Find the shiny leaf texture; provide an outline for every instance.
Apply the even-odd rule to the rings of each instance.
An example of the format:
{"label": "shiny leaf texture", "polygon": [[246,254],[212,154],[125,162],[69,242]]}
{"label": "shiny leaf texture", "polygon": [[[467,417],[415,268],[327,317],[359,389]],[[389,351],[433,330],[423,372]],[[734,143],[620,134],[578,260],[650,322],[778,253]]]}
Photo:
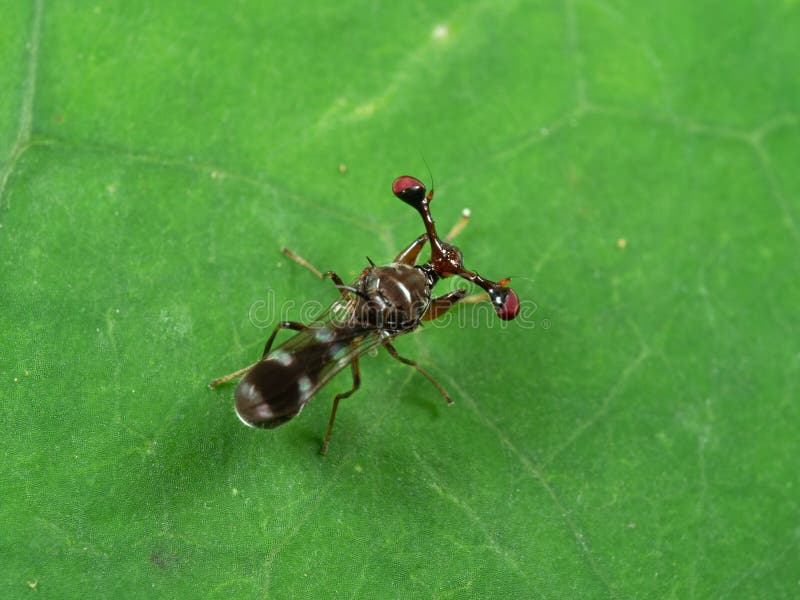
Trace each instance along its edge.
{"label": "shiny leaf texture", "polygon": [[[800,404],[800,207],[800,3],[578,0],[556,2],[318,3],[255,2],[147,3],[136,0],[83,3],[13,0],[0,19],[0,304],[1,596],[42,598],[557,597],[779,598],[797,596],[800,579]],[[398,350],[430,370],[456,401],[448,408],[426,379],[382,353],[362,360],[363,388],[341,405],[329,455],[318,455],[333,394],[350,386],[347,372],[336,377],[297,419],[273,431],[247,429],[232,413],[233,385],[209,391],[207,381],[255,361],[278,318],[304,320],[336,297],[336,290],[279,254],[282,245],[352,281],[371,259],[385,263],[422,231],[419,217],[391,195],[392,178],[405,173],[430,181],[426,162],[436,181],[435,217],[443,231],[468,206],[473,219],[457,240],[468,266],[493,279],[510,276],[524,306],[519,320],[504,324],[471,304],[397,342]]]}

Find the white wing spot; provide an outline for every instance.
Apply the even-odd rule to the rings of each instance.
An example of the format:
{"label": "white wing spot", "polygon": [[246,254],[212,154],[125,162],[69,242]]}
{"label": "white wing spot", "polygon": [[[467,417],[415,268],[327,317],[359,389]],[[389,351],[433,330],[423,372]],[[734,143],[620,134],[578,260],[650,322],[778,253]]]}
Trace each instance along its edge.
{"label": "white wing spot", "polygon": [[269,359],[276,362],[285,367],[291,365],[295,358],[290,354],[286,352],[280,351],[282,352],[277,352]]}
{"label": "white wing spot", "polygon": [[313,385],[309,377],[305,376],[301,376],[298,380],[298,387],[300,391],[303,395],[307,394],[311,389]]}
{"label": "white wing spot", "polygon": [[[248,399],[251,404],[257,404],[257,409],[259,417],[263,420],[271,420],[275,415],[271,408],[266,404],[254,385],[248,382],[244,382],[240,384],[241,395]],[[246,425],[250,427],[255,427],[252,422],[247,421],[236,409],[237,417]]]}
{"label": "white wing spot", "polygon": [[328,348],[327,352],[327,356],[329,360],[333,358],[345,348],[345,345],[339,343],[337,344],[333,344]]}
{"label": "white wing spot", "polygon": [[320,342],[325,343],[329,342],[334,338],[333,333],[328,329],[324,328],[319,330],[315,334],[315,339]]}

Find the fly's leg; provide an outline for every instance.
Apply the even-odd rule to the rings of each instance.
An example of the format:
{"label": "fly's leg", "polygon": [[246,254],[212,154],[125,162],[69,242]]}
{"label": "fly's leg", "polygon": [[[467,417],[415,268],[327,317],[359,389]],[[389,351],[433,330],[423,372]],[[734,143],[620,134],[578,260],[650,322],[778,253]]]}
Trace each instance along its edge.
{"label": "fly's leg", "polygon": [[246,373],[251,369],[258,363],[253,363],[251,365],[222,377],[218,378],[214,380],[208,384],[209,388],[213,389],[219,385],[225,383],[242,375]]}
{"label": "fly's leg", "polygon": [[357,355],[352,361],[351,366],[353,381],[353,386],[349,391],[335,394],[328,427],[320,452],[322,455],[326,455],[334,423],[339,401],[350,396],[360,388],[360,371]]}
{"label": "fly's leg", "polygon": [[489,300],[488,294],[481,292],[482,293],[473,294],[462,299],[461,303],[472,304],[478,303]]}
{"label": "fly's leg", "polygon": [[[303,331],[308,327],[301,323],[288,321],[284,321],[277,324],[277,325],[268,339],[265,348],[262,358],[267,356],[277,334],[281,329],[290,329],[296,331]],[[214,380],[208,384],[210,388],[214,388],[221,384],[225,383],[244,374],[254,367],[258,363],[254,363],[244,368]]]}
{"label": "fly's leg", "polygon": [[324,278],[323,273],[306,260],[286,247],[282,247],[280,251],[290,259],[312,272],[317,278],[322,279]]}
{"label": "fly's leg", "polygon": [[468,222],[471,215],[471,211],[466,208],[462,210],[460,219],[454,225],[445,237],[444,240],[448,242],[452,241],[466,226]]}
{"label": "fly's leg", "polygon": [[390,342],[386,341],[382,344],[393,358],[405,364],[413,367],[430,381],[434,385],[445,400],[448,405],[452,404],[453,402],[447,393],[439,383],[428,373],[423,369],[414,361],[400,356]]}
{"label": "fly's leg", "polygon": [[[422,234],[404,249],[395,257],[394,262],[406,264],[411,266],[415,265],[419,254],[428,239],[428,234]],[[471,214],[469,209],[464,209],[459,220],[451,229],[444,239],[448,242],[451,241],[464,229],[468,222]]]}
{"label": "fly's leg", "polygon": [[430,304],[427,309],[422,318],[423,321],[434,320],[442,316],[457,302],[462,300],[466,293],[466,289],[460,288],[449,293],[432,299]]}
{"label": "fly's leg", "polygon": [[348,297],[346,291],[343,287],[345,287],[343,282],[341,279],[335,272],[331,271],[322,272],[315,267],[305,259],[286,247],[282,247],[281,252],[290,259],[312,272],[317,277],[320,279],[330,278],[340,291],[342,295],[346,300]]}
{"label": "fly's leg", "polygon": [[304,331],[308,329],[308,327],[302,323],[290,321],[284,321],[278,323],[271,334],[266,343],[262,359],[267,356],[271,348],[275,338],[278,332],[283,329],[288,329],[296,331]]}
{"label": "fly's leg", "polygon": [[394,262],[414,266],[416,263],[417,258],[422,248],[428,239],[428,234],[422,234],[404,249],[395,257]]}

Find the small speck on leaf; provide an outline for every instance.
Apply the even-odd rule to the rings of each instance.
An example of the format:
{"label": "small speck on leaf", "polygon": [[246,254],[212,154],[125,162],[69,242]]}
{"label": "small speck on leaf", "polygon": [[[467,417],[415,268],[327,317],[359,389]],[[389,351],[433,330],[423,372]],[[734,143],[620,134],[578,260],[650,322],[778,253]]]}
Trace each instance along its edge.
{"label": "small speck on leaf", "polygon": [[157,550],[153,550],[150,555],[150,562],[152,563],[161,569],[167,569],[178,564],[178,559],[176,555],[163,553]]}
{"label": "small speck on leaf", "polygon": [[446,38],[449,34],[449,29],[445,24],[440,24],[435,27],[432,32],[432,37],[435,39],[442,39]]}

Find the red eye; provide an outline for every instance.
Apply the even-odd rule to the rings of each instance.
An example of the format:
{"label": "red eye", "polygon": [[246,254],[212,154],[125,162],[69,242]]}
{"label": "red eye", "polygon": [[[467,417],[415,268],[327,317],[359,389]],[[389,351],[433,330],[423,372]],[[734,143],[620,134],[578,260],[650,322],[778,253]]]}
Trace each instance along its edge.
{"label": "red eye", "polygon": [[499,318],[503,320],[513,320],[519,314],[520,308],[520,303],[517,295],[511,288],[505,287],[501,287],[489,290],[489,295],[493,306]]}
{"label": "red eye", "polygon": [[414,207],[418,206],[425,197],[426,191],[424,184],[414,177],[408,176],[401,176],[394,180],[392,187],[393,194],[400,199]]}
{"label": "red eye", "polygon": [[520,308],[520,303],[518,297],[514,291],[509,288],[505,302],[501,310],[497,313],[500,318],[504,320],[512,320],[519,314]]}

